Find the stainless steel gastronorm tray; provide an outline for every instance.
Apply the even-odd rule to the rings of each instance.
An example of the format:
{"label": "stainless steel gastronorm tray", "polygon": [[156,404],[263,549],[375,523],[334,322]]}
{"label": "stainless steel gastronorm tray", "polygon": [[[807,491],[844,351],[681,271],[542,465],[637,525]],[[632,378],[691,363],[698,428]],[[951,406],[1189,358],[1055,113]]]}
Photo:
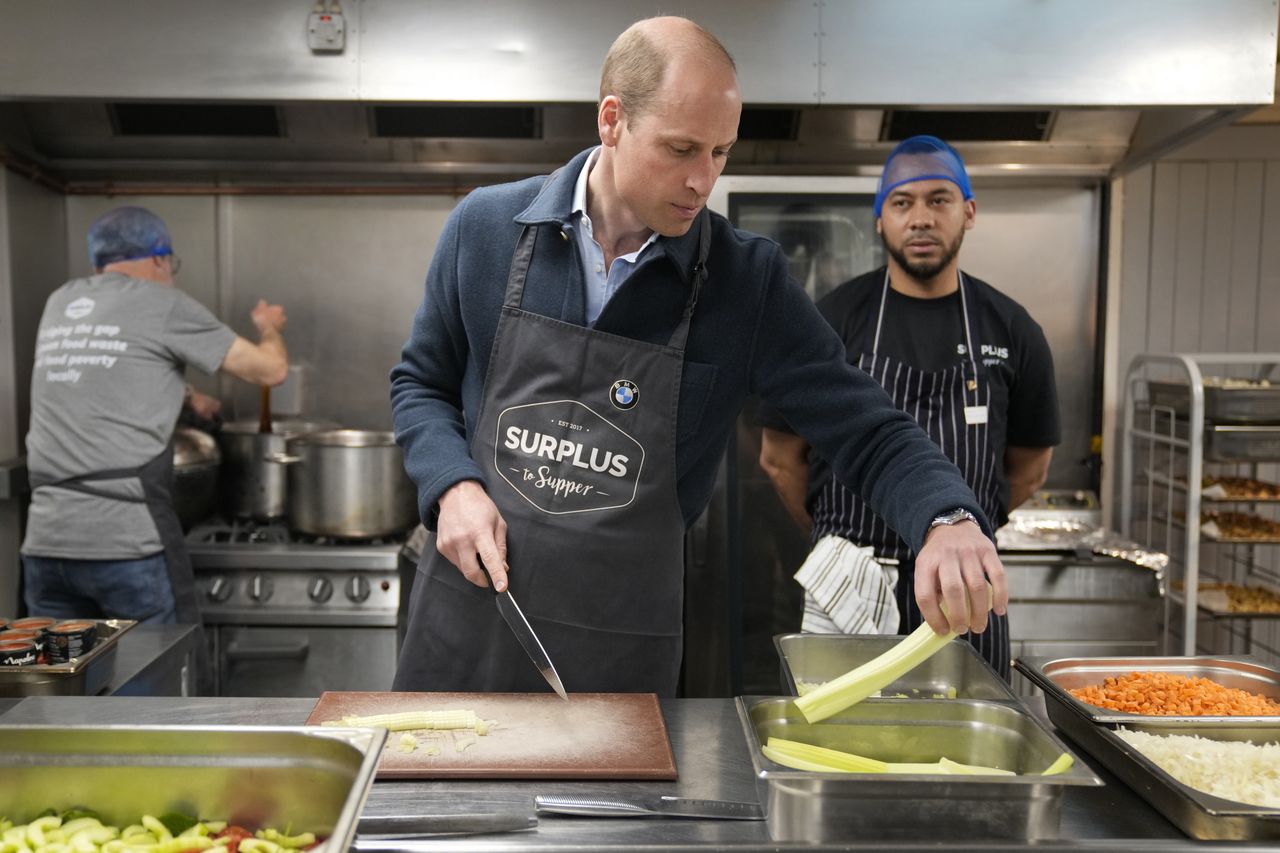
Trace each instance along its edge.
{"label": "stainless steel gastronorm tray", "polygon": [[[954,639],[926,661],[883,689],[881,693],[884,697],[903,696],[916,699],[955,698],[1016,702],[1016,697],[1009,686],[967,642]],[[774,641],[782,666],[783,689],[793,695],[799,695],[798,684],[817,685],[835,678],[893,648],[902,639],[896,636],[820,634],[805,633],[776,635]]]}
{"label": "stainless steel gastronorm tray", "polygon": [[[1280,424],[1280,386],[1228,386],[1204,384],[1204,415],[1207,420],[1219,423],[1257,424]],[[1190,387],[1187,383],[1152,381],[1148,382],[1151,405],[1169,407],[1184,418],[1190,413]]]}
{"label": "stainless steel gastronorm tray", "polygon": [[[1069,739],[1078,744],[1185,833],[1194,838],[1219,840],[1280,839],[1280,810],[1230,801],[1188,787],[1141,754],[1116,734],[1119,724],[1096,723],[1066,704],[1051,701],[1046,705],[1050,719]],[[1245,741],[1261,744],[1280,742],[1280,721],[1264,724],[1248,722],[1224,722],[1202,718],[1198,725],[1179,722],[1147,722],[1150,718],[1135,718],[1143,721],[1126,723],[1123,728],[1159,735],[1193,735],[1223,741]]]}
{"label": "stainless steel gastronorm tray", "polygon": [[[820,723],[808,724],[789,697],[741,697],[736,700],[770,834],[774,840],[811,842],[868,840],[1041,839],[1057,837],[1062,793],[1066,786],[1102,785],[1102,781],[1078,760],[1066,774],[1039,776],[1067,748],[1044,726],[1017,705],[960,699],[948,702],[870,698]],[[1001,776],[897,775],[811,772],[788,769],[765,758],[761,748],[770,736],[792,739],[888,761],[934,762],[943,756],[959,762],[999,767],[1025,775]]]}
{"label": "stainless steel gastronorm tray", "polygon": [[1210,722],[1223,722],[1280,725],[1280,716],[1228,717],[1139,715],[1095,707],[1076,699],[1069,690],[1101,683],[1107,678],[1137,672],[1161,672],[1193,677],[1205,677],[1225,687],[1241,689],[1280,701],[1280,672],[1248,657],[1205,656],[1154,656],[1150,657],[1113,657],[1042,659],[1032,658],[1015,660],[1014,667],[1045,694],[1047,707],[1062,706],[1094,723],[1125,724],[1142,723],[1194,727]]}
{"label": "stainless steel gastronorm tray", "polygon": [[338,728],[261,727],[101,726],[0,726],[0,800],[9,818],[24,824],[46,809],[91,808],[102,816],[104,823],[125,827],[145,814],[160,815],[171,811],[239,823],[251,830],[268,827],[295,833],[310,832],[329,837],[323,853],[345,853],[352,842],[386,736],[385,730]]}
{"label": "stainless steel gastronorm tray", "polygon": [[106,686],[115,670],[115,661],[120,638],[136,625],[136,620],[96,620],[98,635],[94,647],[87,653],[64,663],[0,667],[0,697],[22,697],[36,695],[95,695]]}

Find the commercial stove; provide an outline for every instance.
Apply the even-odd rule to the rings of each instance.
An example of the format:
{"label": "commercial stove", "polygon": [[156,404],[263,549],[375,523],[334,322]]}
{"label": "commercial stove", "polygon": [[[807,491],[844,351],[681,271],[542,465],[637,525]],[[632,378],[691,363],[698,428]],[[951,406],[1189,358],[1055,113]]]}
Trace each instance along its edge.
{"label": "commercial stove", "polygon": [[389,690],[394,672],[400,607],[399,561],[404,536],[370,540],[349,540],[300,535],[279,524],[209,521],[195,526],[186,537],[196,581],[217,696],[317,696],[325,690]]}

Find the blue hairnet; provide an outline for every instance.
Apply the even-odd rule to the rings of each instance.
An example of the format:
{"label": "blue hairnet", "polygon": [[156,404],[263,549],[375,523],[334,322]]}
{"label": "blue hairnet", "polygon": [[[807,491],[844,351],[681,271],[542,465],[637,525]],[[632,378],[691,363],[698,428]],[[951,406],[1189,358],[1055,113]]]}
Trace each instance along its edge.
{"label": "blue hairnet", "polygon": [[949,180],[959,187],[965,200],[971,200],[974,196],[962,158],[950,145],[937,137],[926,135],[917,135],[902,141],[889,154],[879,180],[874,203],[875,216],[880,217],[884,201],[893,189],[907,183],[924,180],[938,179]]}
{"label": "blue hairnet", "polygon": [[87,237],[89,260],[96,270],[115,262],[157,256],[173,254],[171,236],[164,222],[156,215],[147,209],[136,206],[122,206],[109,211],[94,222],[89,229]]}

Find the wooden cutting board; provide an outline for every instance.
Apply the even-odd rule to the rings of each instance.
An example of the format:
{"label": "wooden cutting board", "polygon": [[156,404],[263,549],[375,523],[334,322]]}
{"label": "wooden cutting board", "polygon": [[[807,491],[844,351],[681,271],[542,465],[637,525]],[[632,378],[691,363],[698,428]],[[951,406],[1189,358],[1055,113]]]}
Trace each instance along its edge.
{"label": "wooden cutting board", "polygon": [[315,725],[349,716],[431,710],[470,710],[491,723],[488,734],[477,737],[473,733],[415,732],[419,745],[411,752],[398,751],[400,733],[390,732],[377,772],[377,778],[627,779],[648,780],[675,780],[677,773],[664,718],[655,694],[571,693],[566,701],[553,694],[342,692],[324,692],[305,723]]}

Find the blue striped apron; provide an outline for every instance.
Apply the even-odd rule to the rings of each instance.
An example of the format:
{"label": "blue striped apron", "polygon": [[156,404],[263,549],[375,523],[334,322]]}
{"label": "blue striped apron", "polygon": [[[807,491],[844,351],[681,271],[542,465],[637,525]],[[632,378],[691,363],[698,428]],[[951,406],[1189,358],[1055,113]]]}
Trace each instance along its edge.
{"label": "blue striped apron", "polygon": [[[969,290],[962,272],[958,276],[967,356],[943,371],[924,371],[879,353],[879,343],[890,282],[887,268],[871,348],[859,353],[857,365],[883,386],[897,407],[909,413],[960,470],[989,519],[999,518],[1000,502],[998,467],[1001,463],[999,449],[991,446],[986,414],[992,395],[985,368],[974,354],[975,322],[968,309]],[[897,562],[899,573],[895,593],[901,618],[899,633],[908,633],[924,622],[914,597],[914,555],[905,541],[851,491],[832,477],[815,498],[813,542],[831,533],[873,548],[878,559]],[[1010,643],[1007,618],[990,614],[988,630],[979,635],[967,634],[967,639],[1004,679],[1009,679]]]}

